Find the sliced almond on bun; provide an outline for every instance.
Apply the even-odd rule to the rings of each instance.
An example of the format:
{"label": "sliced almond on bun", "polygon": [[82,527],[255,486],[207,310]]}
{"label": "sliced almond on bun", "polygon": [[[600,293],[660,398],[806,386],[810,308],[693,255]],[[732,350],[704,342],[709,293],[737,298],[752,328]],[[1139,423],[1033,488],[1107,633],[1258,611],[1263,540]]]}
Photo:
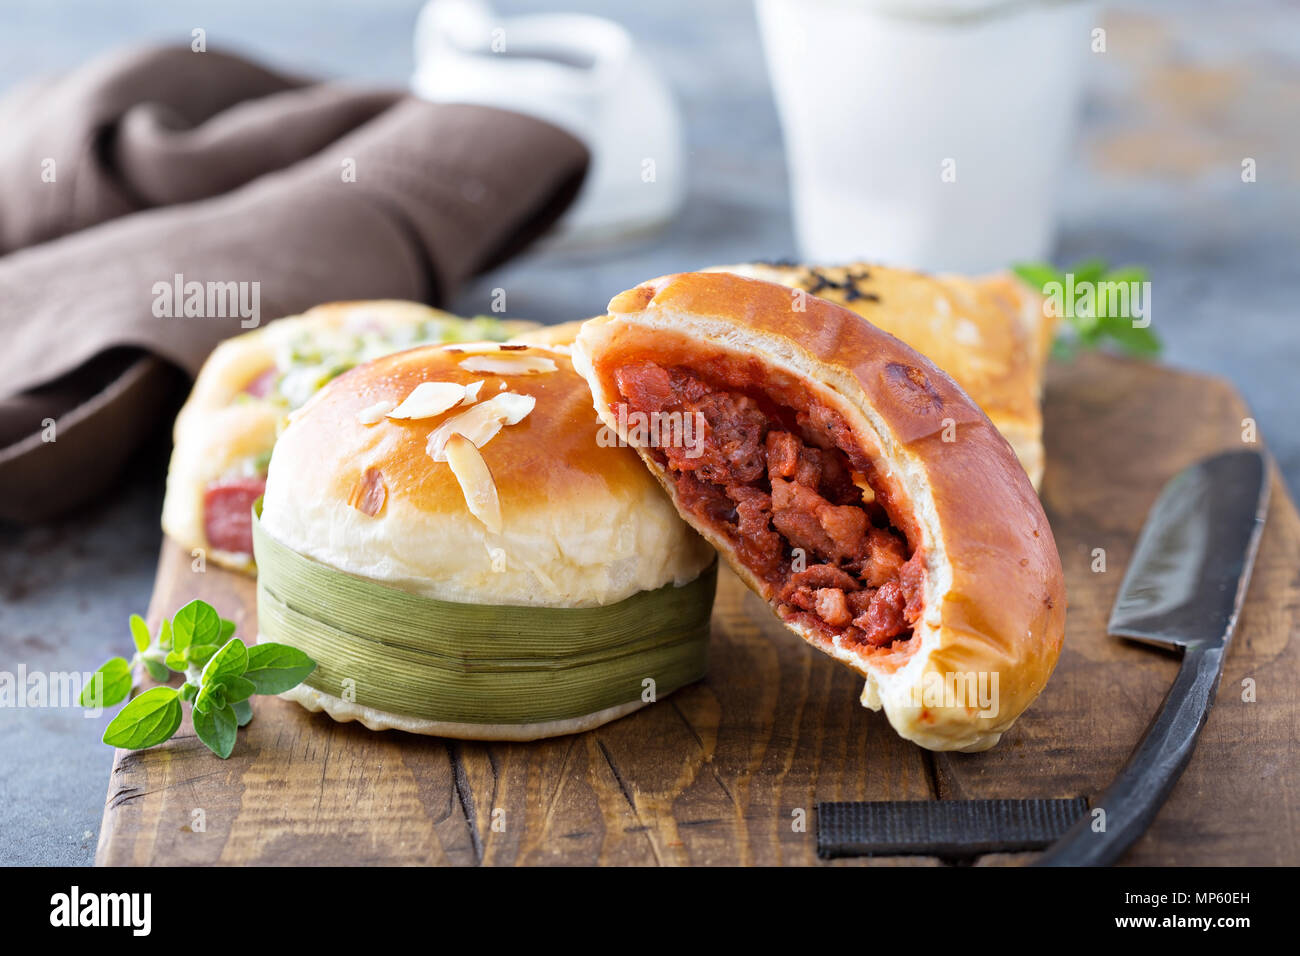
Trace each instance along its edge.
{"label": "sliced almond on bun", "polygon": [[394,419],[419,419],[437,416],[463,401],[466,396],[466,387],[460,384],[447,382],[423,382],[415,387],[412,391],[398,406],[387,413],[387,417]]}
{"label": "sliced almond on bun", "polygon": [[521,421],[532,411],[536,404],[535,397],[509,392],[505,392],[471,407],[466,411],[443,422],[430,434],[426,447],[428,454],[436,461],[447,461],[445,447],[450,436],[458,434],[468,438],[476,447],[481,448],[497,434],[503,426],[516,424]]}
{"label": "sliced almond on bun", "polygon": [[490,471],[481,453],[474,443],[461,434],[451,434],[445,445],[446,459],[461,488],[469,511],[494,533],[500,533],[502,529],[502,519],[498,491]]}
{"label": "sliced almond on bun", "polygon": [[536,356],[507,352],[502,352],[495,355],[472,355],[459,363],[460,368],[473,373],[509,375],[542,374],[557,371],[557,366],[554,360],[543,356]]}

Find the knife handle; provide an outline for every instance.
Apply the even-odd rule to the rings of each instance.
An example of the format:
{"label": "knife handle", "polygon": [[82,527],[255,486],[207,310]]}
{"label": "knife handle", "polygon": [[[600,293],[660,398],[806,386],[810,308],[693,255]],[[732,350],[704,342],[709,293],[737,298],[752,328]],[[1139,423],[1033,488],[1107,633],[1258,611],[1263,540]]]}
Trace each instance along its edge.
{"label": "knife handle", "polygon": [[[1189,761],[1214,699],[1225,647],[1187,646],[1177,676],[1145,734],[1114,781],[1072,828],[1034,862],[1036,866],[1106,866],[1114,864],[1148,828]],[[1104,829],[1093,830],[1102,822],[1096,815],[1096,807],[1105,810]]]}

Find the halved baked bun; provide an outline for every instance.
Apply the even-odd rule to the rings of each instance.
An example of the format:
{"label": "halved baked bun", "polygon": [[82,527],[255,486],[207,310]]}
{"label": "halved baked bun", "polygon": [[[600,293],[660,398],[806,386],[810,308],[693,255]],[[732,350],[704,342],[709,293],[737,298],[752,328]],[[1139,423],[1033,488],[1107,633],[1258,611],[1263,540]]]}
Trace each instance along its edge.
{"label": "halved baked bun", "polygon": [[1004,438],[952,380],[916,351],[841,306],[776,285],[723,273],[691,273],[656,279],[613,298],[608,315],[587,322],[573,346],[574,366],[587,378],[601,419],[637,450],[688,521],[719,549],[747,584],[769,602],[791,631],[866,677],[863,706],[884,711],[900,735],[935,750],[983,750],[993,745],[1042,689],[1057,660],[1063,635],[1066,597],[1053,536],[1034,489]]}
{"label": "halved baked bun", "polygon": [[1055,318],[1044,311],[1041,296],[1010,273],[976,277],[935,275],[859,262],[840,266],[751,263],[710,269],[783,284],[845,306],[920,352],[949,374],[987,415],[1009,443],[1037,489],[1044,469],[1040,399],[1045,367],[1055,329]]}

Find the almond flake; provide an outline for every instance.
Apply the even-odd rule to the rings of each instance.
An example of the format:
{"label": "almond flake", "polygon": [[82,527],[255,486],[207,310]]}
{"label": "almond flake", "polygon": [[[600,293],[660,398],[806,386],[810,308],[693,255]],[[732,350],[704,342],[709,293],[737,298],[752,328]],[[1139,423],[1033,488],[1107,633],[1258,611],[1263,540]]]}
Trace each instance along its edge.
{"label": "almond flake", "polygon": [[473,405],[478,399],[478,395],[485,381],[479,380],[465,386],[465,398],[459,403],[463,406]]}
{"label": "almond flake", "polygon": [[502,521],[498,491],[490,471],[479,450],[471,440],[460,434],[451,434],[448,439],[445,448],[447,461],[460,486],[469,510],[490,532],[499,533],[502,529]]}
{"label": "almond flake", "polygon": [[362,410],[357,416],[359,422],[364,425],[373,425],[380,421],[392,410],[397,406],[393,401],[383,400]]}
{"label": "almond flake", "polygon": [[443,422],[430,433],[426,448],[427,453],[436,461],[446,461],[445,447],[450,436],[457,433],[470,440],[476,447],[481,448],[497,434],[504,425],[513,425],[524,419],[534,408],[536,401],[535,397],[506,392],[471,407],[466,411]]}
{"label": "almond flake", "polygon": [[533,356],[508,353],[494,355],[474,355],[461,361],[458,365],[468,372],[506,375],[519,374],[536,374],[554,372],[558,369],[553,359],[541,356]]}
{"label": "almond flake", "polygon": [[420,419],[439,415],[462,401],[466,392],[465,386],[456,383],[440,382],[425,382],[416,386],[403,402],[391,411],[387,413],[387,417],[395,419]]}
{"label": "almond flake", "polygon": [[371,466],[365,469],[360,480],[354,487],[349,498],[349,504],[368,516],[375,517],[383,510],[387,496],[387,489],[381,469]]}

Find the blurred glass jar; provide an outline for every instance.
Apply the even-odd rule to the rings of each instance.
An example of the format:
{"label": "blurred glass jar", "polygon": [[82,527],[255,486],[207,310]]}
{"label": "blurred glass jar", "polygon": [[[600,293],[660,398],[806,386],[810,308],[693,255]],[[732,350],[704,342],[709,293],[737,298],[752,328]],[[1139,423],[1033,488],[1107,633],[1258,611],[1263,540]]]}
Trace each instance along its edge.
{"label": "blurred glass jar", "polygon": [[975,272],[1004,268],[1009,262],[1047,258],[1051,251],[1057,198],[1071,142],[1084,62],[1093,41],[1098,5],[1082,0],[757,0],[758,18],[786,146],[797,238],[802,256],[810,262],[842,262],[860,258],[920,268]]}

